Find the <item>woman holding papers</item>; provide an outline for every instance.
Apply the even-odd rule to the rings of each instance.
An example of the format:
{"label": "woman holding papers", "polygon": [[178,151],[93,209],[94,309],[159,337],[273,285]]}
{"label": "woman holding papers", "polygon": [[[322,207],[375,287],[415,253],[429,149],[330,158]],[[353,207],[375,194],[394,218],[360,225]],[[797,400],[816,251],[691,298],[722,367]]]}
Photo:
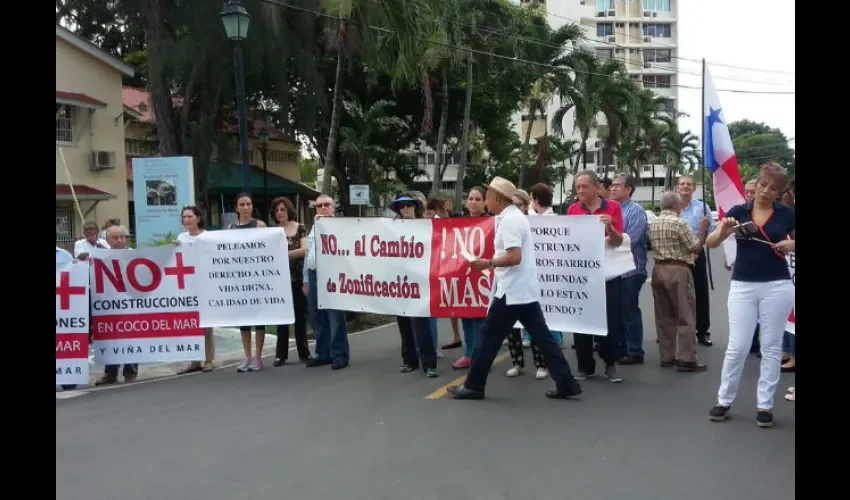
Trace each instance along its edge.
{"label": "woman holding papers", "polygon": [[776,389],[779,382],[783,335],[787,320],[794,306],[795,291],[784,254],[795,251],[795,215],[792,209],[777,202],[777,198],[787,186],[788,179],[785,169],[774,161],[762,166],[757,179],[755,199],[731,208],[706,241],[707,248],[715,248],[732,235],[736,236],[737,250],[728,299],[729,341],[724,360],[716,405],[710,411],[710,420],[715,421],[725,420],[736,397],[755,325],[760,324],[761,361],[757,393],[757,425],[769,428],[775,424],[772,411]]}

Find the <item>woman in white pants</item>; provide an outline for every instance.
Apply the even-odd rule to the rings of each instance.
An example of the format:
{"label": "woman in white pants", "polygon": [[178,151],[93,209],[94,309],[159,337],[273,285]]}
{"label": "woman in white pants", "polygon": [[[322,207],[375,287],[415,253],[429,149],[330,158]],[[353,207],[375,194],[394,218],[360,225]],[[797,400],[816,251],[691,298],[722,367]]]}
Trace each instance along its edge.
{"label": "woman in white pants", "polygon": [[757,425],[770,428],[774,423],[772,411],[776,389],[780,378],[783,336],[787,319],[794,306],[795,289],[791,281],[785,254],[795,250],[795,216],[793,210],[776,202],[778,195],[784,191],[788,181],[786,170],[773,161],[762,166],[757,179],[755,200],[732,207],[706,241],[706,247],[716,248],[732,234],[736,235],[737,250],[728,300],[729,341],[724,360],[717,404],[709,413],[712,421],[725,421],[737,394],[742,373],[756,324],[760,325],[761,360],[757,394]]}

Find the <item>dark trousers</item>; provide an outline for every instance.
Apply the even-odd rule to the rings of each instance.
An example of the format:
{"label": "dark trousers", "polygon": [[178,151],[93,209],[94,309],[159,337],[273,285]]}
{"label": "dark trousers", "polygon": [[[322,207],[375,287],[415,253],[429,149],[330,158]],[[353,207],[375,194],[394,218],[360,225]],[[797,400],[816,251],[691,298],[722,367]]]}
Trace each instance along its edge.
{"label": "dark trousers", "polygon": [[692,270],[694,281],[696,301],[696,330],[697,336],[710,336],[710,322],[709,283],[707,269],[707,258],[705,248],[701,249],[698,257]]}
{"label": "dark trousers", "polygon": [[493,300],[480,332],[480,338],[473,352],[471,365],[464,384],[467,389],[483,392],[490,369],[505,339],[512,329],[514,324],[519,320],[541,353],[551,375],[558,388],[567,388],[576,381],[560,347],[553,338],[547,325],[539,301],[526,304],[507,305],[505,296]]}
{"label": "dark trousers", "polygon": [[619,343],[621,356],[631,356],[644,357],[642,315],[639,306],[640,292],[648,277],[644,273],[621,278],[621,288],[623,333]]}
{"label": "dark trousers", "polygon": [[[123,364],[123,376],[125,377],[138,375],[138,364]],[[117,379],[119,368],[122,365],[106,365],[104,371],[105,376],[112,378]]]}
{"label": "dark trousers", "polygon": [[[522,334],[520,329],[512,329],[508,335],[508,345],[513,365],[523,368],[525,367],[524,358],[524,353],[522,343]],[[539,349],[532,339],[531,348],[534,364],[535,368],[546,368],[546,364]]]}
{"label": "dark trousers", "polygon": [[[299,359],[303,361],[311,357],[307,339],[307,330],[306,325],[308,304],[307,303],[307,297],[303,291],[303,281],[292,281],[292,294],[295,319],[294,327],[296,344]],[[288,360],[289,344],[289,325],[277,325],[277,334],[276,358],[283,360]]]}
{"label": "dark trousers", "polygon": [[588,375],[595,373],[596,363],[594,356],[594,342],[598,347],[598,353],[607,366],[614,365],[620,356],[620,340],[623,335],[621,292],[622,279],[618,277],[606,282],[606,311],[608,331],[606,336],[601,336],[575,333],[574,336],[579,370]]}
{"label": "dark trousers", "polygon": [[437,364],[436,350],[431,335],[431,326],[430,319],[425,317],[408,317],[398,316],[397,321],[401,339],[401,352],[404,365],[414,368],[422,367],[422,370],[435,369]]}

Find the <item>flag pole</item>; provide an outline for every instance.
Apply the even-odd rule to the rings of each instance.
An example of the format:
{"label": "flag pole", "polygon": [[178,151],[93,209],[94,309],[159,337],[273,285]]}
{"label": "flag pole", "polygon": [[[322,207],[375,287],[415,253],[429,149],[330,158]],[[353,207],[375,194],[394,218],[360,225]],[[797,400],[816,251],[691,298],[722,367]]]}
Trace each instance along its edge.
{"label": "flag pole", "polygon": [[[706,138],[705,97],[705,87],[706,65],[705,58],[702,59],[701,106],[701,127],[702,149],[702,159],[701,157],[702,169],[701,173],[702,181],[702,196],[704,216],[709,216],[707,208],[706,195],[706,166],[705,162],[706,154]],[[710,258],[708,250],[703,248],[705,254],[710,288],[714,290],[713,278]]]}

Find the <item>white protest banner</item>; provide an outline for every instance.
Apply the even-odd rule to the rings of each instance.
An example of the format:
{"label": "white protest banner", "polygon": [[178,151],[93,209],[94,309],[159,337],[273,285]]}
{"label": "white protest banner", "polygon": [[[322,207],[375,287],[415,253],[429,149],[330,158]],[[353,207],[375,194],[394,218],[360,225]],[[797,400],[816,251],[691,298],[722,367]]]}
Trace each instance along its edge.
{"label": "white protest banner", "polygon": [[342,218],[328,217],[317,220],[315,238],[317,266],[318,308],[332,309],[414,317],[431,317],[431,284],[429,279],[432,251],[432,225],[430,219],[407,220],[382,218]]}
{"label": "white protest banner", "polygon": [[[463,248],[476,257],[491,258],[494,252],[494,217],[417,220],[374,218],[321,218],[316,227],[318,307],[402,316],[483,318],[489,305],[493,284],[492,277],[473,270],[461,255]],[[541,305],[551,329],[601,335],[608,334],[605,309],[604,228],[597,217],[562,217],[530,218],[537,254],[538,277],[541,282]]]}
{"label": "white protest banner", "polygon": [[[557,216],[553,217],[529,217],[534,240],[538,277],[540,288],[540,303],[548,326],[552,331],[573,332],[603,336],[607,335],[607,324],[605,282],[606,278],[604,269],[605,255],[604,227],[597,216]],[[516,328],[522,327],[518,322]]]}
{"label": "white protest banner", "polygon": [[92,288],[91,295],[92,323],[96,362],[104,364],[129,364],[203,360],[205,351],[204,333],[199,324],[197,274],[192,251],[172,245],[137,250],[93,249],[90,270]]}
{"label": "white protest banner", "polygon": [[89,266],[87,262],[74,262],[56,266],[56,385],[80,385],[89,383]]}
{"label": "white protest banner", "polygon": [[[795,253],[789,253],[786,257],[788,264],[790,274],[792,283],[795,285]],[[788,319],[786,326],[786,331],[792,334],[795,334],[795,308],[791,313]]]}
{"label": "white protest banner", "polygon": [[199,271],[198,279],[200,307],[200,319],[202,327],[218,327],[248,325],[274,325],[293,324],[295,319],[293,306],[287,244],[284,231],[280,228],[257,228],[240,230],[206,231],[196,241],[192,249],[196,252]]}

